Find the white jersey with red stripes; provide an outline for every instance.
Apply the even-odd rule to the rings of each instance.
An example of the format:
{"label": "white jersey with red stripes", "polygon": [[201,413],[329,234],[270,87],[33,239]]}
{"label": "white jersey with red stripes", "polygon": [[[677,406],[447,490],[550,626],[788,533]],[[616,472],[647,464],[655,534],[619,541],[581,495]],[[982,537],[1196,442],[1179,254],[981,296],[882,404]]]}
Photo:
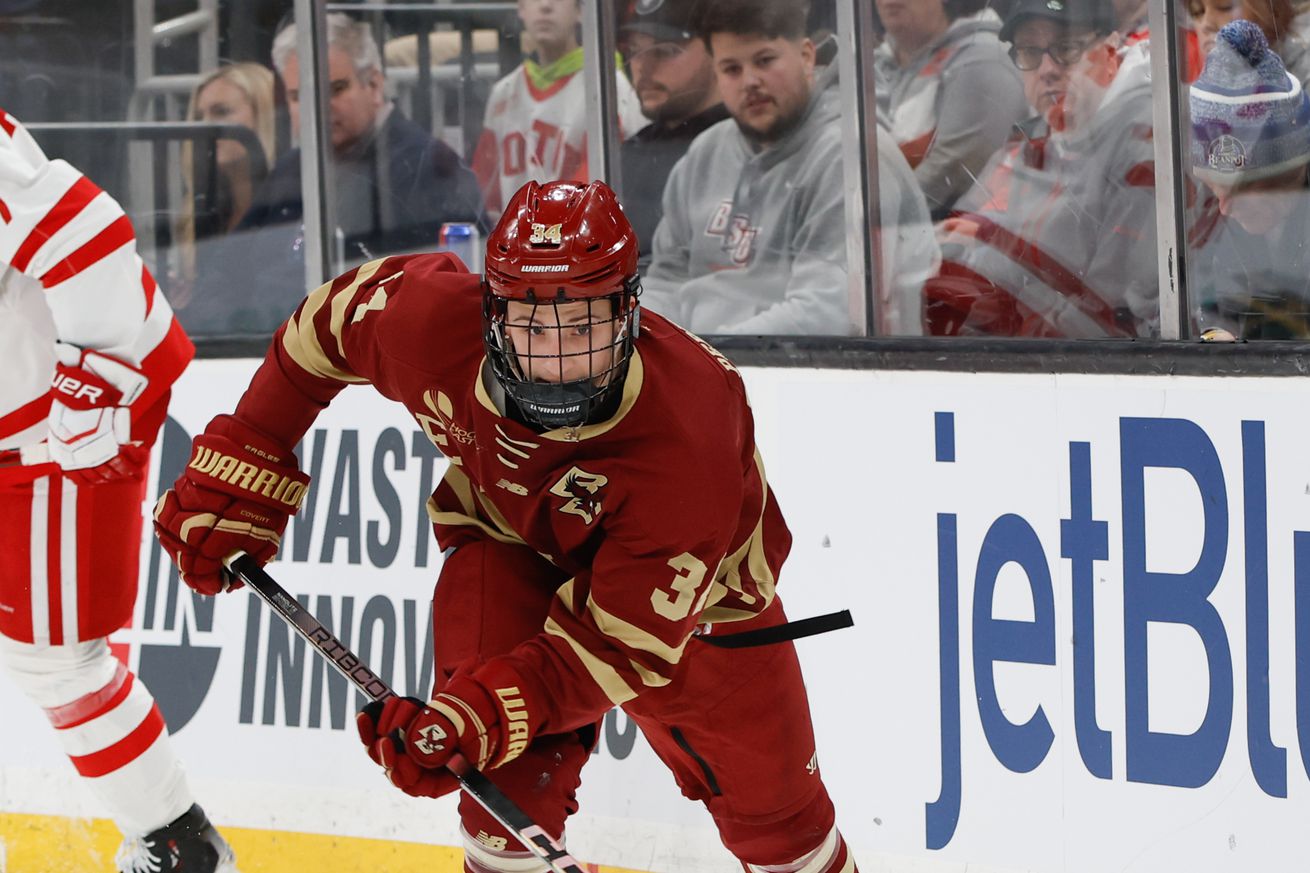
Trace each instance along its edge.
{"label": "white jersey with red stripes", "polygon": [[[562,76],[544,89],[534,84],[526,66],[522,65],[495,84],[488,102],[484,126],[474,156],[473,167],[485,195],[488,212],[497,217],[515,192],[529,181],[571,180],[585,183],[592,179],[587,163],[586,133],[588,112],[584,81],[580,71]],[[621,71],[615,77],[620,138],[625,138],[648,124],[635,91]]]}
{"label": "white jersey with red stripes", "polygon": [[117,202],[72,166],[61,160],[49,160],[24,127],[0,109],[0,307],[0,363],[5,375],[0,381],[0,449],[13,449],[44,439],[56,340],[98,350],[141,368],[150,380],[146,395],[134,405],[146,409],[169,389],[194,352],[166,300],[138,255],[132,225]]}
{"label": "white jersey with red stripes", "polygon": [[[149,691],[111,652],[105,638],[131,618],[136,592],[146,483],[143,477],[82,486],[50,463],[32,467],[0,466],[0,664],[25,695],[44,710],[67,757],[127,838],[135,839],[175,820],[194,803],[159,709]],[[136,251],[133,228],[119,204],[68,163],[47,159],[25,128],[0,110],[0,422],[0,450],[23,447],[45,439],[57,340],[102,352],[142,369],[150,383],[132,406],[133,437],[149,445],[160,428],[169,389],[195,351]]]}

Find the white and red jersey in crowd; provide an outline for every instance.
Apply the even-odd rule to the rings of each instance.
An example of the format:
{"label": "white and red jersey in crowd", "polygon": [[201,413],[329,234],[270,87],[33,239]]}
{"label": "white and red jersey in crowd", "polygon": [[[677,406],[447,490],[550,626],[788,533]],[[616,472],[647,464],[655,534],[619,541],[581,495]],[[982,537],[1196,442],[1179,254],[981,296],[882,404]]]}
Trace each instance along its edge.
{"label": "white and red jersey in crowd", "polygon": [[[61,160],[48,160],[29,132],[0,109],[0,299],[0,359],[5,375],[0,381],[0,450],[17,448],[44,440],[57,340],[106,353],[141,369],[150,381],[145,393],[132,407],[144,411],[154,408],[191,359],[195,350],[138,254],[132,225],[117,202],[71,165]],[[0,486],[16,474],[20,471],[0,468]]]}
{"label": "white and red jersey in crowd", "polygon": [[[488,212],[497,217],[514,193],[529,181],[573,180],[585,183],[591,179],[587,165],[586,129],[588,115],[582,69],[582,48],[578,48],[543,69],[530,59],[494,85],[488,104],[483,128],[472,163],[485,197]],[[621,71],[615,76],[620,137],[625,138],[646,125],[635,90]]]}

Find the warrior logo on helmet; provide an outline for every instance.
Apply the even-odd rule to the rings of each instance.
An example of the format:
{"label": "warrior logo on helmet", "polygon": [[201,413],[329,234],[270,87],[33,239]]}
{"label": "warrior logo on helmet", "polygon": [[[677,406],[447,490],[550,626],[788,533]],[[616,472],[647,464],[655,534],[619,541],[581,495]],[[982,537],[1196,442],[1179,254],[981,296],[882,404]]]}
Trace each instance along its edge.
{"label": "warrior logo on helmet", "polygon": [[598,491],[608,484],[608,478],[602,475],[590,473],[575,466],[550,488],[550,493],[568,500],[559,510],[563,513],[577,515],[589,526],[603,510],[602,502]]}

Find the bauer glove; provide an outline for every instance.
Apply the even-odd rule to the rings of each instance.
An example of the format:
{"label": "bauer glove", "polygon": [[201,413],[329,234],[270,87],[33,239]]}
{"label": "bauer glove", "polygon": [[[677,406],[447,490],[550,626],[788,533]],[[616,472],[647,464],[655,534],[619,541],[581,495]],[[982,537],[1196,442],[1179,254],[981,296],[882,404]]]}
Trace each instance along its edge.
{"label": "bauer glove", "polygon": [[47,446],[50,459],[70,478],[81,484],[93,484],[125,478],[141,478],[148,461],[148,449],[131,439],[132,420],[130,407],[145,391],[149,381],[143,373],[124,361],[92,349],[84,349],[64,342],[55,342],[57,365],[51,388],[52,403],[48,418]]}

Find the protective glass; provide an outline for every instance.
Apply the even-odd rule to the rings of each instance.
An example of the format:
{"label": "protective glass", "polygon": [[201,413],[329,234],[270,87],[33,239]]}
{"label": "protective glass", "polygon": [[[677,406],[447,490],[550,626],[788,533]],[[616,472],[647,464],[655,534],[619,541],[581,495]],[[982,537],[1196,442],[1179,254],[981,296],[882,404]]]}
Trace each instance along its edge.
{"label": "protective glass", "polygon": [[1045,47],[1026,45],[1013,45],[1008,54],[1018,69],[1025,72],[1035,70],[1041,65],[1043,56],[1049,55],[1056,64],[1067,67],[1077,63],[1081,58],[1092,41],[1087,39],[1067,39],[1057,41]]}
{"label": "protective glass", "polygon": [[651,45],[639,51],[629,51],[625,53],[626,65],[629,70],[639,60],[649,63],[658,64],[674,60],[682,56],[686,50],[687,42],[659,42]]}

